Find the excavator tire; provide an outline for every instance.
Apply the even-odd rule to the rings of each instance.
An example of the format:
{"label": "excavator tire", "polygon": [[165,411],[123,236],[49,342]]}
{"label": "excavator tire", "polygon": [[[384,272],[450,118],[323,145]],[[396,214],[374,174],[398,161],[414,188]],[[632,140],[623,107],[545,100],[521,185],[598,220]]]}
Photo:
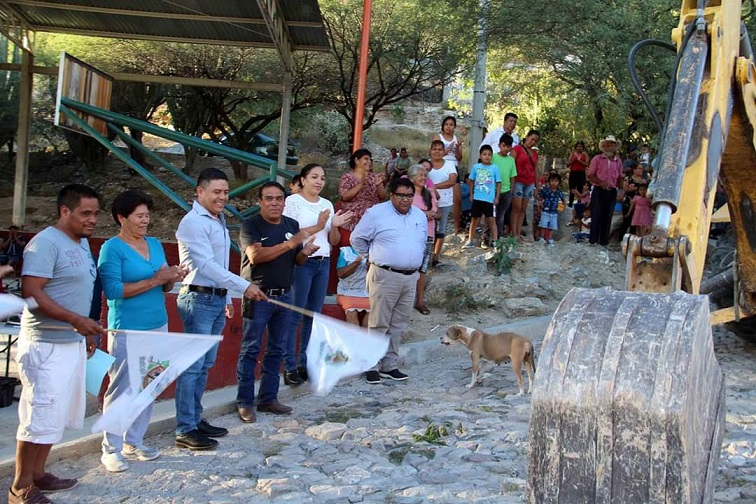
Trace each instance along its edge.
{"label": "excavator tire", "polygon": [[725,379],[714,354],[707,297],[684,293],[664,294],[612,291],[608,289],[572,289],[561,302],[547,330],[541,350],[532,402],[527,469],[528,499],[530,503],[704,503],[712,501],[725,423]]}

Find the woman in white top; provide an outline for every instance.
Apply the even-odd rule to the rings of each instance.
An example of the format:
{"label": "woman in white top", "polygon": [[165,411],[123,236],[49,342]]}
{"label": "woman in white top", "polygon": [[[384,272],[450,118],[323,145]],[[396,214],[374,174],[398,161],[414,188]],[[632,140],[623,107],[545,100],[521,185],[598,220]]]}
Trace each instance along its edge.
{"label": "woman in white top", "polygon": [[[443,159],[452,163],[457,173],[458,180],[459,176],[458,166],[463,156],[463,144],[458,139],[454,133],[457,124],[454,116],[446,116],[442,121],[441,133],[435,136],[433,140],[440,140],[444,145],[444,154]],[[457,183],[453,188],[453,198],[452,213],[455,226],[455,233],[465,231],[460,229],[461,225],[461,189]]]}
{"label": "woman in white top", "polygon": [[[305,166],[300,172],[302,189],[300,193],[291,195],[286,199],[283,215],[298,221],[301,231],[309,234],[318,248],[304,264],[295,267],[292,289],[293,305],[315,312],[321,312],[328,287],[331,245],[337,245],[340,238],[339,227],[352,219],[352,211],[334,213],[333,203],[319,195],[326,183],[326,175],[322,166],[313,163]],[[296,344],[296,334],[302,315],[296,312],[292,316],[291,326],[285,346],[285,383],[293,385],[298,385],[308,380],[306,364],[306,350],[312,327],[312,317],[304,317],[300,334],[300,349],[297,359]]]}
{"label": "woman in white top", "polygon": [[431,142],[430,152],[431,162],[431,169],[427,174],[428,179],[432,181],[439,196],[438,203],[438,207],[440,214],[436,222],[434,251],[432,261],[432,266],[437,266],[440,262],[440,256],[446,232],[447,223],[449,214],[453,206],[453,191],[455,186],[460,187],[457,183],[457,173],[452,163],[443,159],[443,152],[444,150],[442,141],[436,139]]}

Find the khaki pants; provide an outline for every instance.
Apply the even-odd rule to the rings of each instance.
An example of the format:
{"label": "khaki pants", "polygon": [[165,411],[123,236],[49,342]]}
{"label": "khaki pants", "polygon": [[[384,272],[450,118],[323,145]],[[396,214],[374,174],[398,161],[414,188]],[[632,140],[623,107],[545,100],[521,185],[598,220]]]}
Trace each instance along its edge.
{"label": "khaki pants", "polygon": [[416,292],[416,286],[419,274],[406,275],[393,272],[371,265],[367,277],[370,305],[368,327],[371,332],[386,335],[390,338],[388,351],[372,370],[390,371],[398,367],[398,350],[402,332],[407,328],[414,303]]}

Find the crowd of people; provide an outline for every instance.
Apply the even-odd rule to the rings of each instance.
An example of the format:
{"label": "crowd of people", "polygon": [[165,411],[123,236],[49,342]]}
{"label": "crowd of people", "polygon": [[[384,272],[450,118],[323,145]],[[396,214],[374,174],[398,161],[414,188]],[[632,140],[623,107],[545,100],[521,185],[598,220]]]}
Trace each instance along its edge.
{"label": "crowd of people", "polygon": [[[90,314],[98,278],[108,306],[108,352],[115,357],[103,405],[104,411],[128,386],[129,368],[123,330],[166,331],[168,322],[164,294],[180,283],[177,306],[184,333],[220,334],[235,311],[230,292],[242,292],[242,339],[237,364],[237,413],[241,422],[255,422],[257,413],[289,415],[294,409],[278,401],[281,366],[285,385],[296,386],[309,381],[306,351],[312,327],[311,314],[322,311],[329,279],[331,252],[336,253],[337,299],[348,321],[389,338],[388,350],[364,376],[368,384],[409,378],[399,369],[398,346],[413,309],[426,316],[431,312],[424,300],[426,274],[440,264],[446,232],[468,233],[465,247],[473,247],[480,223],[488,229],[479,242],[484,249],[503,235],[522,239],[525,211],[533,199],[533,234],[551,246],[564,206],[572,207],[576,238],[605,245],[611,236],[614,213],[621,213],[619,232],[648,233],[653,217],[647,188],[650,157],[645,147],[623,161],[617,153],[619,142],[610,135],[599,142],[600,153],[589,159],[583,142],[577,142],[569,158],[568,200],[562,190],[561,174],[538,171],[538,131],[530,129],[521,142],[515,131],[518,115],[507,112],[502,128],[491,130],[477,150],[465,185],[459,179],[464,147],[455,134],[456,118],[444,117],[440,132],[429,140],[428,157],[413,163],[406,148],[392,149],[385,173],[375,173],[371,151],[358,148],[349,159],[350,170],[340,177],[338,209],[322,195],[327,176],[324,166],[308,163],[286,189],[277,182],[269,181],[258,187],[259,213],[243,221],[240,232],[241,272],[229,272],[231,237],[223,214],[230,190],[225,171],[209,167],[198,175],[195,202],[176,228],[180,264],[169,265],[159,240],[148,236],[152,199],[143,192],[128,190],[116,196],[110,210],[120,232],[104,243],[96,260],[87,243],[97,223],[101,199],[92,188],[78,184],[65,185],[57,197],[58,221],[25,243],[14,228],[2,245],[5,274],[23,261],[22,296],[35,298],[40,308],[23,312],[17,356],[21,385],[15,476],[8,495],[9,503],[51,502],[44,494],[75,487],[77,480],[59,478],[44,470],[51,446],[60,441],[65,427],[81,428],[84,414],[84,365],[106,331]],[[216,344],[177,378],[175,445],[190,450],[213,449],[228,431],[203,419],[202,397],[219,349]],[[161,455],[143,442],[152,410],[147,408],[122,437],[104,432],[101,461],[106,471],[127,471],[130,460],[151,461]],[[267,334],[259,390],[255,390],[255,369]],[[466,230],[464,203],[469,203],[471,222]]]}

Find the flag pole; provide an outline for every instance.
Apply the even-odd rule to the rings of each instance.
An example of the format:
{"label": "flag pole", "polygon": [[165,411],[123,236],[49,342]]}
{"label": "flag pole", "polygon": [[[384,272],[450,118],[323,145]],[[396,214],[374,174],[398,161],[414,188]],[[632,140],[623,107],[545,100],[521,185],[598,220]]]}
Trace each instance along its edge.
{"label": "flag pole", "polygon": [[[171,335],[181,337],[218,340],[218,338],[223,339],[223,335],[212,335],[192,333],[175,332],[171,332]],[[160,334],[170,332],[168,331],[158,331],[154,330],[150,331],[142,330],[122,329],[104,328],[102,329],[107,332],[119,333],[150,334]],[[76,331],[73,326],[57,325],[41,325],[36,327],[34,329],[60,331],[60,330],[71,331]]]}
{"label": "flag pole", "polygon": [[299,307],[291,304],[286,303],[273,299],[268,298],[268,302],[291,310],[300,313],[309,317],[314,318],[314,312]]}

